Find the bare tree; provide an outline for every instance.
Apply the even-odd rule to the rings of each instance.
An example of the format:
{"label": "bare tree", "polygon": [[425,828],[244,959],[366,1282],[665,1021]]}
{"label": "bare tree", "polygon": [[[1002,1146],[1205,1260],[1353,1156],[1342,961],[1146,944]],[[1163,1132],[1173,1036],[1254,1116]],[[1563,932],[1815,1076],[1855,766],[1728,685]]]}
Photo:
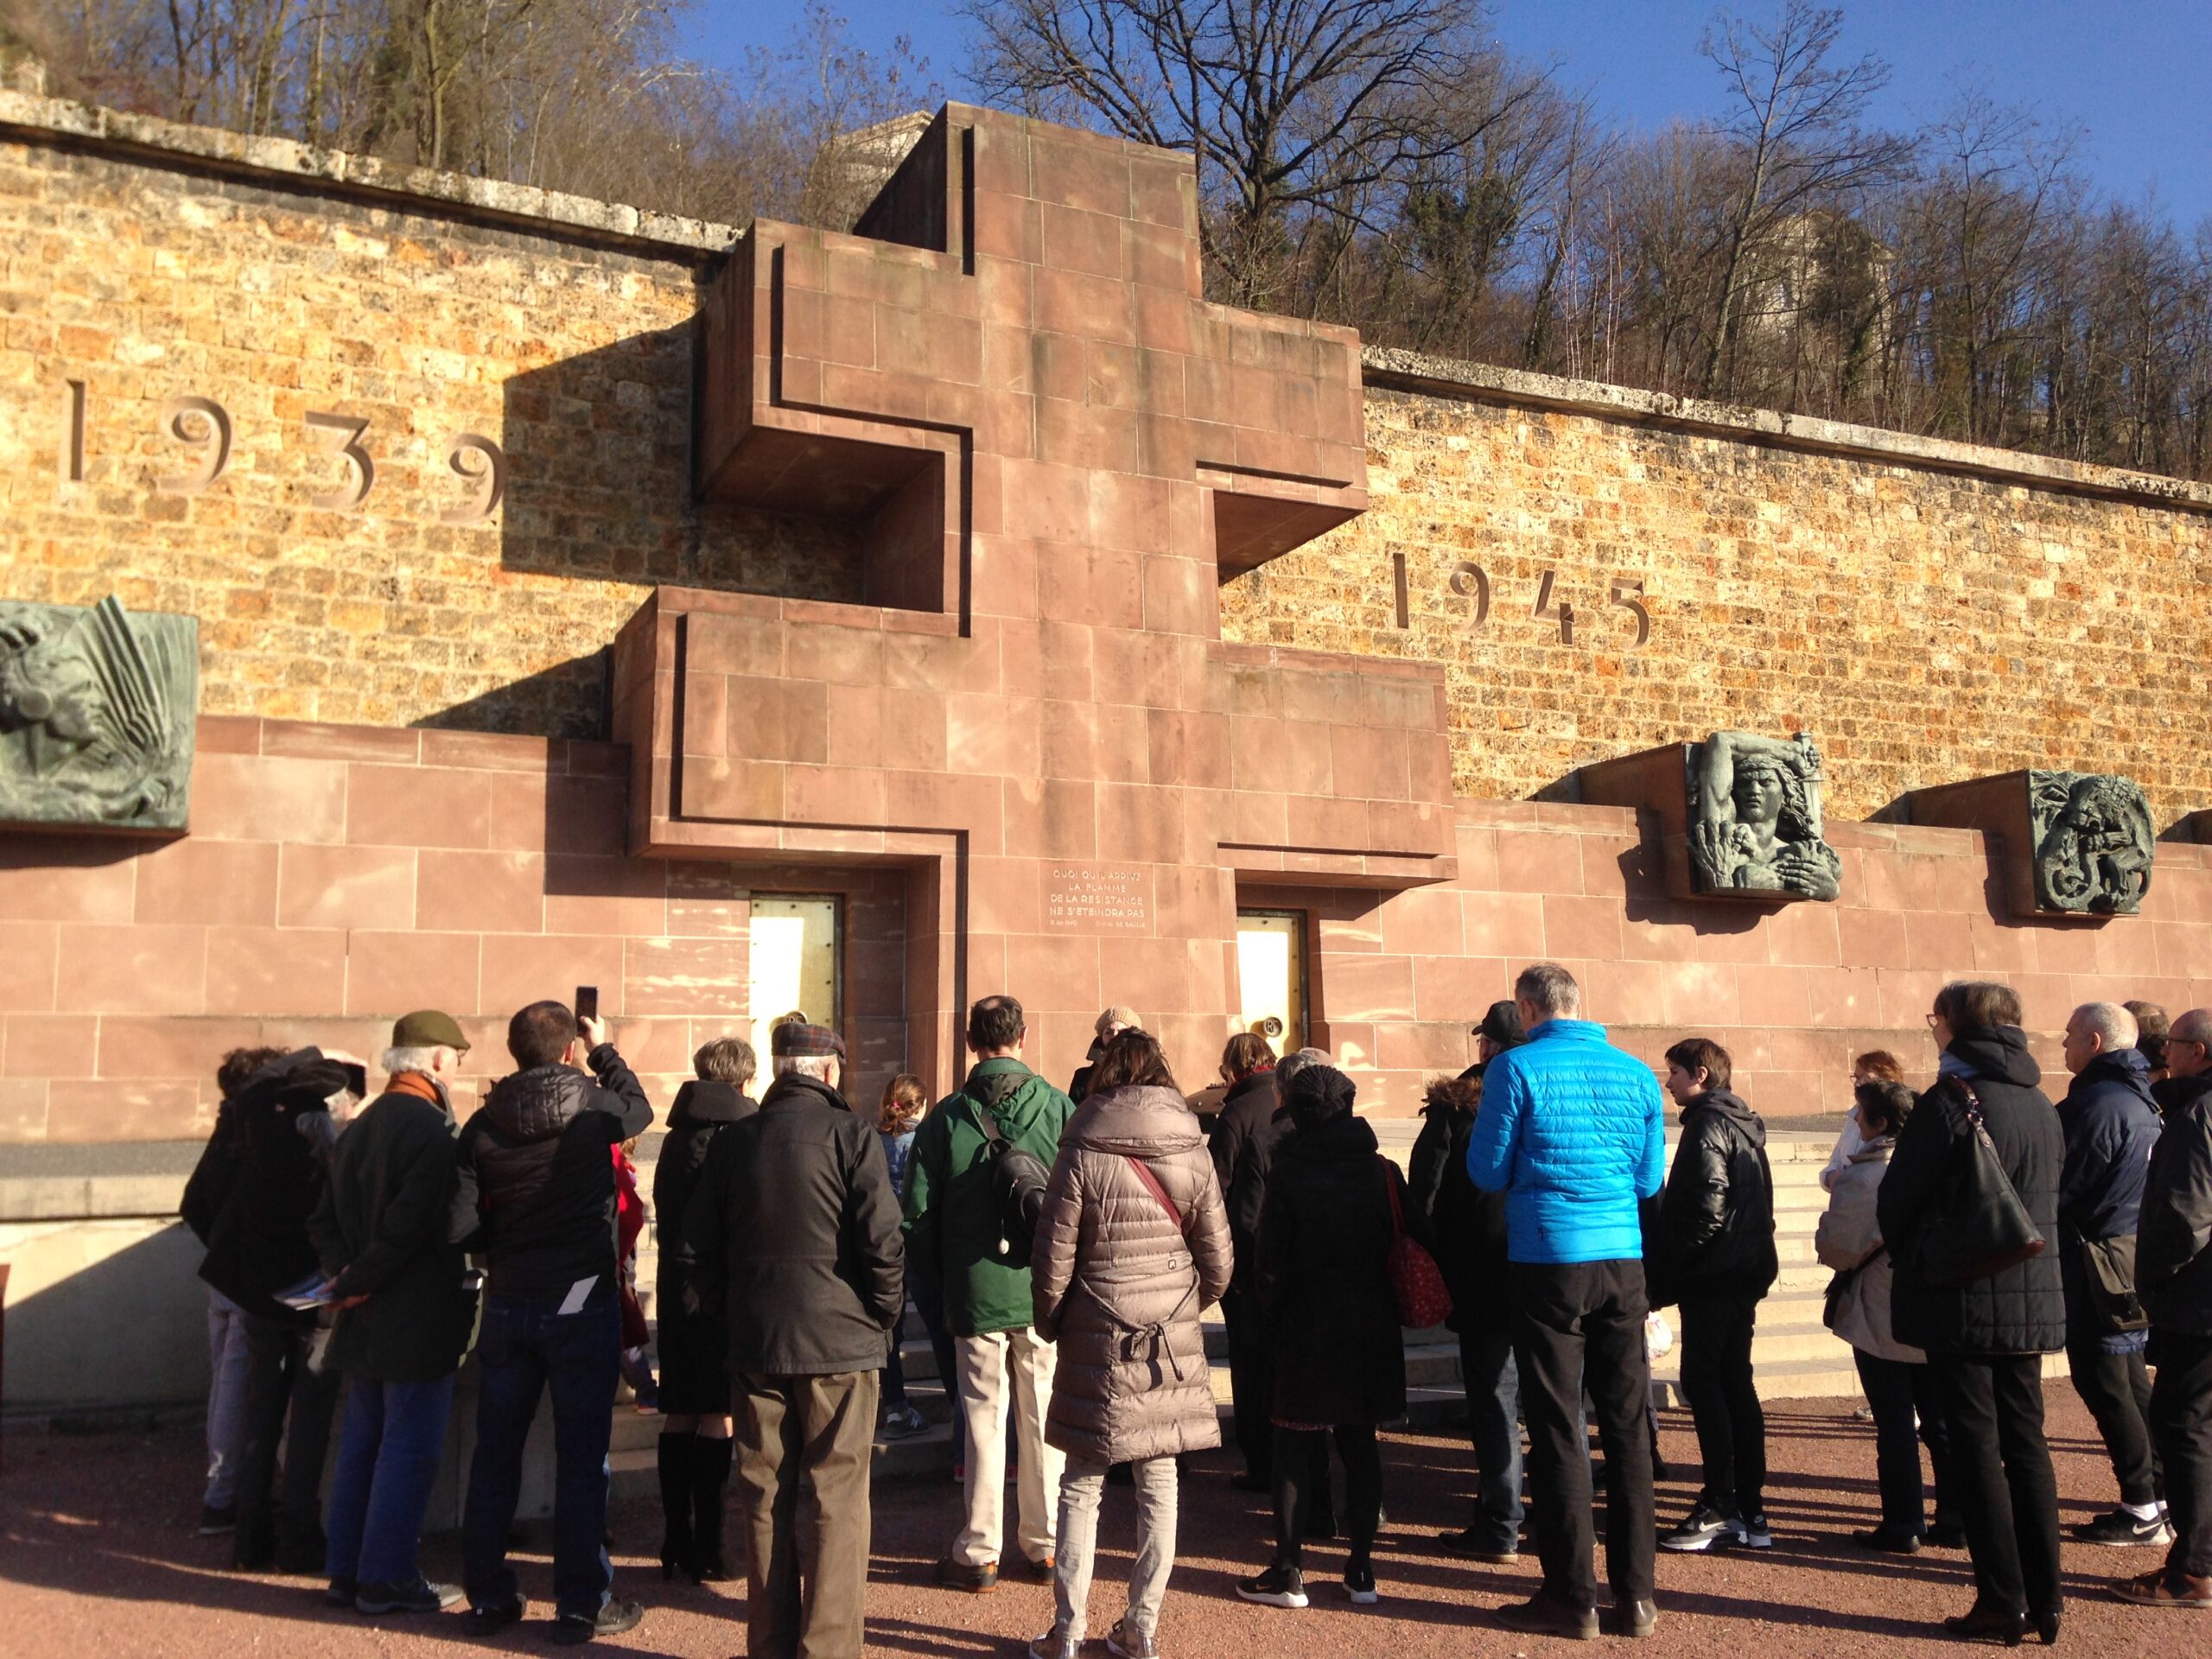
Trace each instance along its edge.
{"label": "bare tree", "polygon": [[1888,66],[1871,53],[1847,66],[1829,64],[1844,22],[1840,10],[1817,8],[1805,0],[1784,0],[1779,18],[1769,27],[1724,16],[1706,34],[1700,49],[1717,67],[1730,93],[1730,111],[1718,127],[1735,148],[1740,179],[1722,230],[1725,240],[1716,316],[1700,383],[1707,391],[1720,389],[1723,365],[1735,328],[1747,263],[1752,249],[1789,216],[1847,191],[1895,177],[1910,159],[1910,141],[1860,127],[1870,99],[1888,82]]}
{"label": "bare tree", "polygon": [[1268,304],[1286,289],[1301,231],[1333,219],[1338,240],[1370,228],[1379,187],[1396,185],[1474,145],[1484,133],[1539,94],[1542,77],[1510,71],[1485,34],[1483,0],[969,0],[964,10],[980,30],[973,74],[982,92],[1031,109],[1094,121],[1126,137],[1192,153],[1205,205],[1205,254],[1226,296],[1248,304]]}

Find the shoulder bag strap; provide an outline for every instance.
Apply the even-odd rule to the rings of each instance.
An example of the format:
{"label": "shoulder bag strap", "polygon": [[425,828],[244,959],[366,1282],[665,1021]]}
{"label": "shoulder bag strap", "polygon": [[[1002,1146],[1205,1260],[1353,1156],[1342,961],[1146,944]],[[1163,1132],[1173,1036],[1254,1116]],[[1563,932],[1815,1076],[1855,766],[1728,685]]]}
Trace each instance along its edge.
{"label": "shoulder bag strap", "polygon": [[1166,1212],[1179,1235],[1187,1236],[1186,1224],[1181,1214],[1148,1164],[1135,1154],[1124,1154],[1140,1180]]}
{"label": "shoulder bag strap", "polygon": [[1378,1155],[1376,1161],[1381,1173],[1392,1218],[1394,1240],[1406,1236],[1395,1166],[1387,1160]]}

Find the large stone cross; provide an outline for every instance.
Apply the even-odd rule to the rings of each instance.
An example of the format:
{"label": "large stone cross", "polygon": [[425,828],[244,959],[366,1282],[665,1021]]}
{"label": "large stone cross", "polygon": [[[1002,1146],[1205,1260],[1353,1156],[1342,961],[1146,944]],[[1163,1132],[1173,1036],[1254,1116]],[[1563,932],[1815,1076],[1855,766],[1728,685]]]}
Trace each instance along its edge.
{"label": "large stone cross", "polygon": [[1031,1007],[1047,1070],[1079,1058],[1091,1016],[1108,1002],[1136,1006],[1185,1068],[1212,1062],[1236,1002],[1234,929],[1239,886],[1401,887],[1453,874],[1442,677],[1433,666],[1228,645],[1219,640],[1218,584],[1355,516],[1365,505],[1358,340],[1351,330],[1233,310],[1201,299],[1194,168],[1185,156],[963,105],[947,105],[849,236],[756,222],[708,298],[697,477],[707,497],[838,523],[859,545],[862,602],[843,605],[662,589],[618,646],[617,720],[633,746],[632,850],[649,855],[750,858],[789,866],[857,859],[908,866],[906,1001],[915,1063],[950,1075],[953,1016],[970,996],[1009,988]]}

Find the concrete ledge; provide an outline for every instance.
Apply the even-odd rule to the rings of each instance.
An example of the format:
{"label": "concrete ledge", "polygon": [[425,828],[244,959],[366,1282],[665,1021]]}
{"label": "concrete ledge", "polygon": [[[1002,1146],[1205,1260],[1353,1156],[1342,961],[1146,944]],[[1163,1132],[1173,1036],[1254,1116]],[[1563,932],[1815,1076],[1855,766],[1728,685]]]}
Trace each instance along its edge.
{"label": "concrete ledge", "polygon": [[2012,486],[2087,495],[2164,509],[2212,513],[2212,485],[1859,425],[1493,366],[1401,349],[1369,346],[1362,353],[1367,385],[1469,401],[1532,407],[1873,461],[1974,476]]}
{"label": "concrete ledge", "polygon": [[268,184],[319,189],[461,217],[508,228],[690,257],[721,253],[740,234],[737,227],[455,173],[409,167],[280,138],[256,137],[16,92],[0,92],[0,137],[75,146],[156,163],[195,165],[206,170]]}

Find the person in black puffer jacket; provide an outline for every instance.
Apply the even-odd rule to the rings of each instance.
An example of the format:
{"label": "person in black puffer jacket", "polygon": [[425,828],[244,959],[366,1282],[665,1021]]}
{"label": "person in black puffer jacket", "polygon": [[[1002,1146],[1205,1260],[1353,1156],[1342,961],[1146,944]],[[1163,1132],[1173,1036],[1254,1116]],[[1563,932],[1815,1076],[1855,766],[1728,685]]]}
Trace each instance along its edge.
{"label": "person in black puffer jacket", "polygon": [[1478,1062],[1455,1080],[1433,1082],[1427,1091],[1424,1125],[1409,1160],[1408,1201],[1428,1219],[1453,1310],[1448,1323],[1458,1337],[1478,1480],[1473,1518],[1465,1529],[1438,1535],[1438,1544],[1452,1553],[1497,1564],[1517,1556],[1522,1514],[1518,1374],[1513,1354],[1514,1316],[1506,1288],[1508,1257],[1504,1196],[1476,1188],[1466,1172],[1466,1147],[1481,1099],[1481,1074],[1491,1058],[1524,1040],[1517,1010],[1510,1001],[1494,1004],[1476,1030]]}
{"label": "person in black puffer jacket", "polygon": [[[2061,1616],[2060,1535],[2054,1471],[2044,1430],[2042,1357],[2064,1345],[2065,1306],[2057,1255],[2059,1181],[2064,1157],[2064,1134],[2020,1028],[2020,1001],[2008,987],[1987,982],[1953,982],[1938,993],[1929,1020],[1941,1055],[1937,1084],[1920,1097],[1901,1135],[1878,1194],[1878,1220],[1894,1265],[1891,1321],[1896,1341],[1928,1351],[1943,1402],[1979,1595],[1969,1612],[1945,1620],[1954,1635],[2014,1643],[2031,1622],[2047,1642],[2056,1641]],[[1922,1252],[1932,1226],[1961,1219],[1948,1206],[1975,1138],[1971,1094],[2006,1177],[2046,1245],[2038,1255],[1991,1276],[1962,1284],[1936,1283],[1927,1274]]]}
{"label": "person in black puffer jacket", "polygon": [[[313,1047],[279,1056],[253,1072],[232,1103],[232,1172],[207,1225],[201,1279],[238,1306],[244,1317],[246,1353],[232,1560],[241,1569],[318,1574],[325,1564],[319,1490],[340,1380],[340,1372],[312,1363],[319,1318],[278,1301],[278,1294],[320,1276],[320,1265],[308,1225],[322,1197],[342,1115],[333,1107],[357,1103],[365,1081],[356,1061]],[[280,1440],[285,1446],[281,1503],[272,1504]]]}
{"label": "person in black puffer jacket", "polygon": [[[523,1608],[506,1549],[519,1495],[524,1445],[542,1393],[550,1384],[555,1428],[556,1482],[554,1543],[556,1640],[579,1642],[633,1627],[642,1611],[610,1599],[611,1567],[602,1543],[608,1487],[607,1457],[620,1352],[616,1182],[611,1148],[649,1128],[654,1116],[642,1088],[595,1020],[579,1020],[564,1004],[544,1001],[522,1008],[509,1023],[508,1050],[522,1070],[498,1082],[460,1133],[452,1238],[485,1260],[486,1280],[480,1332],[477,1436],[464,1515],[464,1580],[474,1634],[488,1637],[518,1618]],[[590,1074],[569,1062],[581,1054]]]}
{"label": "person in black puffer jacket", "polygon": [[2138,1294],[2151,1322],[2151,1357],[2157,1365],[2148,1421],[2164,1468],[2174,1540],[2164,1567],[2113,1586],[2120,1599],[2145,1605],[2212,1609],[2212,1009],[2196,1008],[2173,1020],[2165,1048],[2170,1076],[2157,1086],[2164,1109],[2164,1127],[2152,1159],[2142,1197],[2136,1266]]}
{"label": "person in black puffer jacket", "polygon": [[1404,1345],[1388,1262],[1394,1238],[1393,1196],[1410,1230],[1425,1236],[1425,1222],[1405,1205],[1396,1167],[1381,1157],[1373,1128],[1352,1114],[1355,1084],[1334,1067],[1317,1063],[1298,1071],[1285,1093],[1295,1128],[1273,1163],[1261,1225],[1253,1293],[1274,1358],[1270,1411],[1276,1428],[1275,1556],[1266,1572],[1237,1586],[1243,1599],[1289,1608],[1306,1605],[1300,1568],[1317,1446],[1332,1432],[1345,1468],[1351,1543],[1344,1586],[1356,1604],[1376,1599],[1371,1552],[1381,1509],[1381,1464],[1375,1429],[1406,1413]]}
{"label": "person in black puffer jacket", "polygon": [[721,1581],[729,1576],[723,1554],[724,1496],[731,1466],[732,1397],[727,1329],[717,1311],[693,1307],[686,1295],[693,1263],[683,1234],[683,1219],[713,1147],[729,1127],[760,1109],[745,1090],[758,1070],[754,1050],[741,1039],[721,1038],[705,1044],[695,1054],[696,1079],[682,1085],[671,1109],[655,1173],[652,1199],[660,1245],[656,1295],[658,1350],[662,1370],[659,1405],[665,1416],[656,1446],[665,1527],[661,1558],[664,1578],[683,1573],[696,1582]]}
{"label": "person in black puffer jacket", "polygon": [[1654,1230],[1649,1270],[1653,1306],[1681,1305],[1681,1386],[1695,1421],[1703,1472],[1703,1488],[1689,1516],[1659,1541],[1669,1550],[1702,1552],[1722,1541],[1766,1548],[1772,1541],[1762,1503],[1765,1472],[1764,1420],[1754,1380],[1751,1356],[1757,1307],[1777,1276],[1773,1191],[1763,1121],[1730,1087],[1733,1065],[1727,1051],[1710,1039],[1694,1037],[1668,1049],[1666,1089],[1681,1109],[1681,1131]]}

